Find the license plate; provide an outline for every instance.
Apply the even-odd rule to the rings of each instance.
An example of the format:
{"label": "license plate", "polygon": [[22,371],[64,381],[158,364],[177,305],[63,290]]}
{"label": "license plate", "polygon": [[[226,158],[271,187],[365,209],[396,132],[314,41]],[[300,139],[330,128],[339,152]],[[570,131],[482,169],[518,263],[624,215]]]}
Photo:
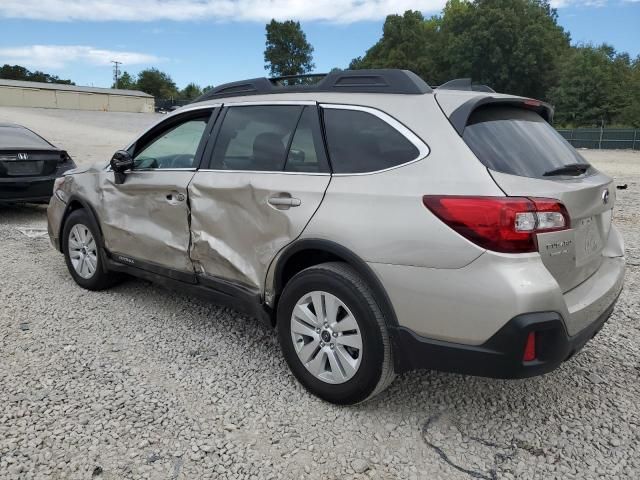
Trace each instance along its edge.
{"label": "license plate", "polygon": [[23,175],[36,175],[40,173],[42,169],[42,162],[38,161],[31,161],[27,162],[5,162],[4,165],[7,171],[8,175],[16,176]]}
{"label": "license plate", "polygon": [[583,264],[592,257],[600,252],[602,247],[602,240],[596,219],[594,216],[581,219],[576,227],[576,234],[575,238],[576,242],[576,246],[575,250],[576,254],[576,263],[578,267]]}

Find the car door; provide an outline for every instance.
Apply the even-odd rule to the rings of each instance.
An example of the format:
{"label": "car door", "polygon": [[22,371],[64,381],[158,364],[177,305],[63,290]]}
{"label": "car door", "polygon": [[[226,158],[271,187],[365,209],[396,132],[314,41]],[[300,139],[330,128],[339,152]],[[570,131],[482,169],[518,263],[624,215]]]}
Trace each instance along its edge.
{"label": "car door", "polygon": [[126,174],[125,183],[117,184],[112,172],[106,172],[102,181],[101,223],[107,249],[116,260],[134,266],[188,281],[195,281],[192,264],[189,255],[189,209],[187,188],[198,166],[208,135],[212,109],[205,108],[174,116],[156,126],[129,148],[134,160],[134,168]]}
{"label": "car door", "polygon": [[215,140],[208,145],[203,164],[208,166],[196,173],[189,187],[192,238],[191,255],[195,268],[201,279],[230,281],[260,292],[269,264],[278,252],[300,235],[320,204],[331,178],[321,133],[317,105],[313,102],[294,102],[290,104],[233,104],[225,106],[212,135]]}

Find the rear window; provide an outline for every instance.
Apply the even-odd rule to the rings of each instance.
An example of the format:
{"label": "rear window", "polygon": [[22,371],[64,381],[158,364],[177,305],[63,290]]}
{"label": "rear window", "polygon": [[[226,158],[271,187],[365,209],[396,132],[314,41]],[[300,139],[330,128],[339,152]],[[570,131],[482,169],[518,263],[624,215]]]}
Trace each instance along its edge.
{"label": "rear window", "polygon": [[336,109],[328,107],[323,110],[328,150],[334,173],[357,173],[377,171],[397,166],[416,159],[420,153],[417,147],[396,129],[378,117],[364,111],[345,109]]}
{"label": "rear window", "polygon": [[491,170],[514,175],[537,178],[550,178],[544,175],[568,165],[583,164],[588,167],[588,162],[551,126],[539,115],[532,111],[510,106],[492,106],[481,108],[473,112],[463,134],[463,139],[482,163]]}
{"label": "rear window", "polygon": [[0,145],[2,148],[45,149],[55,148],[41,137],[28,129],[17,126],[0,126]]}

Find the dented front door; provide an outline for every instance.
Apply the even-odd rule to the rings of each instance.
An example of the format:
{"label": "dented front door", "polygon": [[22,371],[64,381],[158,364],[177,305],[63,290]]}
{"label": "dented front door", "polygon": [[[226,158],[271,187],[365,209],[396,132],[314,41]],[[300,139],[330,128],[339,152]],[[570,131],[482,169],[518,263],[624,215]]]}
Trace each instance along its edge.
{"label": "dented front door", "polygon": [[[100,200],[101,220],[106,247],[117,261],[171,276],[178,276],[187,281],[195,281],[193,266],[189,257],[190,234],[189,227],[189,204],[187,188],[197,169],[212,123],[212,107],[193,109],[170,117],[153,128],[130,147],[134,162],[133,170],[126,173],[124,184],[116,184],[113,172],[104,172],[99,190],[102,196]],[[181,272],[190,276],[180,276],[177,272]]]}
{"label": "dented front door", "polygon": [[157,170],[155,171],[136,171],[128,173],[124,184],[115,185],[113,172],[105,172],[100,190],[102,194],[101,204],[105,206],[101,216],[101,221],[106,247],[116,260],[142,268],[148,263],[167,269],[193,273],[192,265],[188,255],[189,237],[187,186],[195,171]]}

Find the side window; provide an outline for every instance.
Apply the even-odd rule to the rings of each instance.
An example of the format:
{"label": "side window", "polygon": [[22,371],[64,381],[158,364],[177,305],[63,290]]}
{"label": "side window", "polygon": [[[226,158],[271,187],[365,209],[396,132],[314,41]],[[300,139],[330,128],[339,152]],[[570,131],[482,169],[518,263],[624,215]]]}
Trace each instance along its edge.
{"label": "side window", "polygon": [[317,110],[315,106],[306,106],[298,123],[288,154],[285,169],[288,172],[308,172],[312,173],[329,172]]}
{"label": "side window", "polygon": [[402,134],[388,123],[374,115],[365,111],[325,107],[323,111],[328,151],[334,173],[357,173],[377,171],[400,165],[416,159],[420,153],[417,147]]}
{"label": "side window", "polygon": [[190,119],[162,133],[134,155],[134,169],[161,169],[190,168],[194,167],[196,152],[208,122],[209,116]]}
{"label": "side window", "polygon": [[301,114],[303,106],[293,105],[274,105],[272,106],[243,106],[229,107],[225,116],[217,138],[213,153],[211,168],[226,170],[274,171],[283,171],[286,159],[288,146]]}

